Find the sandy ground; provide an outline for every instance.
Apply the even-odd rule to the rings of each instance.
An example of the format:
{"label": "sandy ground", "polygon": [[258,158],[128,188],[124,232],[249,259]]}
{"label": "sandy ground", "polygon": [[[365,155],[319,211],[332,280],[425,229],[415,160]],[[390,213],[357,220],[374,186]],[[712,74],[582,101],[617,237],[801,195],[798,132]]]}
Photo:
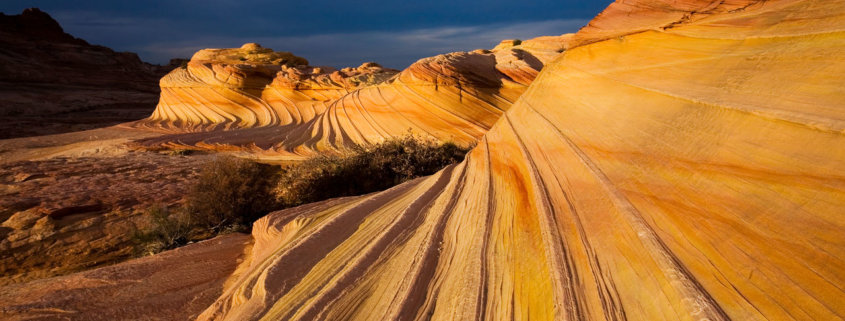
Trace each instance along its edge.
{"label": "sandy ground", "polygon": [[121,155],[127,152],[128,148],[124,144],[132,140],[162,135],[151,131],[134,129],[119,125],[110,127],[52,135],[18,138],[0,140],[0,164],[24,160],[41,160],[59,156],[68,157],[79,157],[83,156],[98,157]]}
{"label": "sandy ground", "polygon": [[244,234],[230,234],[156,255],[79,273],[25,283],[0,287],[0,319],[5,320],[189,320],[194,318],[220,295],[224,284],[241,261],[243,254],[250,246],[251,238]]}

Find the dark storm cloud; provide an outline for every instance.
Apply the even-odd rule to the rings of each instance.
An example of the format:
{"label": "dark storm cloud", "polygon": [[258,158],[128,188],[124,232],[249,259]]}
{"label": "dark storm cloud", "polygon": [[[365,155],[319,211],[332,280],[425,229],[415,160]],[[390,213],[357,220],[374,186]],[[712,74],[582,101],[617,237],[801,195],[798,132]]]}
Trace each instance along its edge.
{"label": "dark storm cloud", "polygon": [[274,1],[266,0],[246,1],[226,0],[112,1],[22,0],[11,1],[1,0],[0,11],[14,15],[29,7],[38,7],[52,15],[69,33],[93,43],[109,46],[117,50],[138,52],[144,60],[162,64],[172,57],[187,57],[200,48],[240,46],[243,42],[258,42],[273,49],[290,51],[307,58],[314,64],[339,66],[354,65],[366,61],[377,61],[390,67],[401,68],[419,58],[439,53],[492,47],[500,40],[510,38],[529,38],[541,35],[554,35],[576,31],[611,1],[581,1],[569,0],[520,2],[514,1],[459,1],[455,0],[409,1],[392,0],[332,1]]}

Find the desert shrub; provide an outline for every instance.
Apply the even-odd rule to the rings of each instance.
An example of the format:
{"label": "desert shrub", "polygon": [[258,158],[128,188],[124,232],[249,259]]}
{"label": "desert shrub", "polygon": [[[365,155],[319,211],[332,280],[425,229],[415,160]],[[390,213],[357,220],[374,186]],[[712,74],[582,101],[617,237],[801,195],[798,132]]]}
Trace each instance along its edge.
{"label": "desert shrub", "polygon": [[279,167],[227,156],[220,156],[203,167],[194,185],[187,196],[186,210],[197,224],[210,229],[215,233],[237,226],[246,226],[265,214],[277,208],[273,192],[279,172]]}
{"label": "desert shrub", "polygon": [[183,211],[177,211],[173,212],[166,206],[160,204],[156,204],[149,207],[144,213],[150,220],[151,224],[150,228],[142,232],[138,231],[133,238],[139,251],[145,254],[153,254],[161,251],[178,247],[187,244],[190,238],[194,225],[189,215]]}
{"label": "desert shrub", "polygon": [[410,135],[365,148],[356,148],[340,155],[318,156],[282,169],[278,167],[226,156],[220,156],[203,166],[198,177],[185,199],[184,205],[172,209],[162,205],[151,206],[146,212],[152,223],[149,229],[135,235],[135,239],[141,252],[145,254],[155,253],[224,233],[247,231],[255,220],[272,211],[335,197],[357,195],[383,190],[417,177],[433,174],[444,167],[462,160],[468,150],[451,143],[439,143],[414,137]]}
{"label": "desert shrub", "polygon": [[335,197],[357,195],[383,190],[414,178],[432,174],[446,166],[461,161],[468,150],[451,143],[439,143],[408,135],[402,138],[394,139],[366,148],[354,149],[342,155],[318,156],[284,169],[277,184],[276,193],[280,206],[288,207]]}
{"label": "desert shrub", "polygon": [[170,156],[187,156],[192,154],[196,151],[193,150],[185,149],[169,149],[164,153]]}

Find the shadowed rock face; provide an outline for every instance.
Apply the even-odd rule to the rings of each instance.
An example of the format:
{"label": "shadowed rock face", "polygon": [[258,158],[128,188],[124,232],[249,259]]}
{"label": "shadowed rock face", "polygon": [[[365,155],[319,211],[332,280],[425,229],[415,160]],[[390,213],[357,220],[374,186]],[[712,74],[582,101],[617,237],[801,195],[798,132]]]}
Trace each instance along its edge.
{"label": "shadowed rock face", "polygon": [[178,144],[198,148],[225,149],[240,148],[263,154],[297,158],[340,148],[379,142],[387,138],[405,135],[409,132],[466,145],[476,142],[529,85],[544,64],[563,51],[569,39],[567,35],[529,40],[517,45],[501,45],[495,49],[453,53],[422,59],[401,72],[383,68],[373,62],[357,67],[338,70],[328,67],[311,67],[291,57],[284,63],[254,60],[249,54],[255,50],[273,51],[253,44],[251,49],[209,49],[198,52],[185,69],[177,69],[161,80],[162,97],[158,107],[149,119],[138,123],[139,127],[162,128],[177,132],[197,132],[148,140],[146,144]]}
{"label": "shadowed rock face", "polygon": [[[247,270],[201,318],[217,320],[281,319],[432,320],[518,319],[601,320],[611,319],[656,320],[841,319],[845,314],[843,299],[845,203],[845,149],[842,78],[845,73],[845,5],[840,1],[804,1],[728,2],[701,9],[698,2],[618,1],[575,38],[591,39],[549,63],[521,98],[486,134],[466,161],[426,179],[413,181],[381,193],[298,210],[273,213],[254,224],[255,243]],[[632,6],[644,17],[621,18],[614,15]],[[663,29],[665,20],[691,15]]]}
{"label": "shadowed rock face", "polygon": [[57,22],[44,12],[34,8],[25,10],[21,15],[0,15],[0,138],[40,135],[100,127],[143,118],[155,105],[159,90],[157,86],[158,79],[168,71],[170,67],[145,64],[134,53],[116,52],[106,47],[89,44],[64,32]]}

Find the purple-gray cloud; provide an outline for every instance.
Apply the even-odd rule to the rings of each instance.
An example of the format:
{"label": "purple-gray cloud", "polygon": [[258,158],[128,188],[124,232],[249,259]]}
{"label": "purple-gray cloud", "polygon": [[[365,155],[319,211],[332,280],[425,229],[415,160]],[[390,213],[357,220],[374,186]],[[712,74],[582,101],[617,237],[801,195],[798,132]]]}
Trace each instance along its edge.
{"label": "purple-gray cloud", "polygon": [[503,39],[527,39],[545,35],[557,35],[576,31],[589,21],[585,19],[561,19],[527,23],[495,24],[472,26],[454,26],[396,31],[372,31],[345,33],[320,34],[297,37],[207,37],[185,41],[165,41],[153,43],[137,49],[142,57],[149,60],[161,62],[173,57],[189,57],[198,50],[208,48],[238,47],[247,42],[256,42],[273,49],[283,51],[289,51],[306,58],[314,65],[328,65],[337,67],[354,66],[367,61],[374,61],[393,68],[403,68],[418,59],[443,53],[458,51],[466,51],[482,48],[490,49]]}

